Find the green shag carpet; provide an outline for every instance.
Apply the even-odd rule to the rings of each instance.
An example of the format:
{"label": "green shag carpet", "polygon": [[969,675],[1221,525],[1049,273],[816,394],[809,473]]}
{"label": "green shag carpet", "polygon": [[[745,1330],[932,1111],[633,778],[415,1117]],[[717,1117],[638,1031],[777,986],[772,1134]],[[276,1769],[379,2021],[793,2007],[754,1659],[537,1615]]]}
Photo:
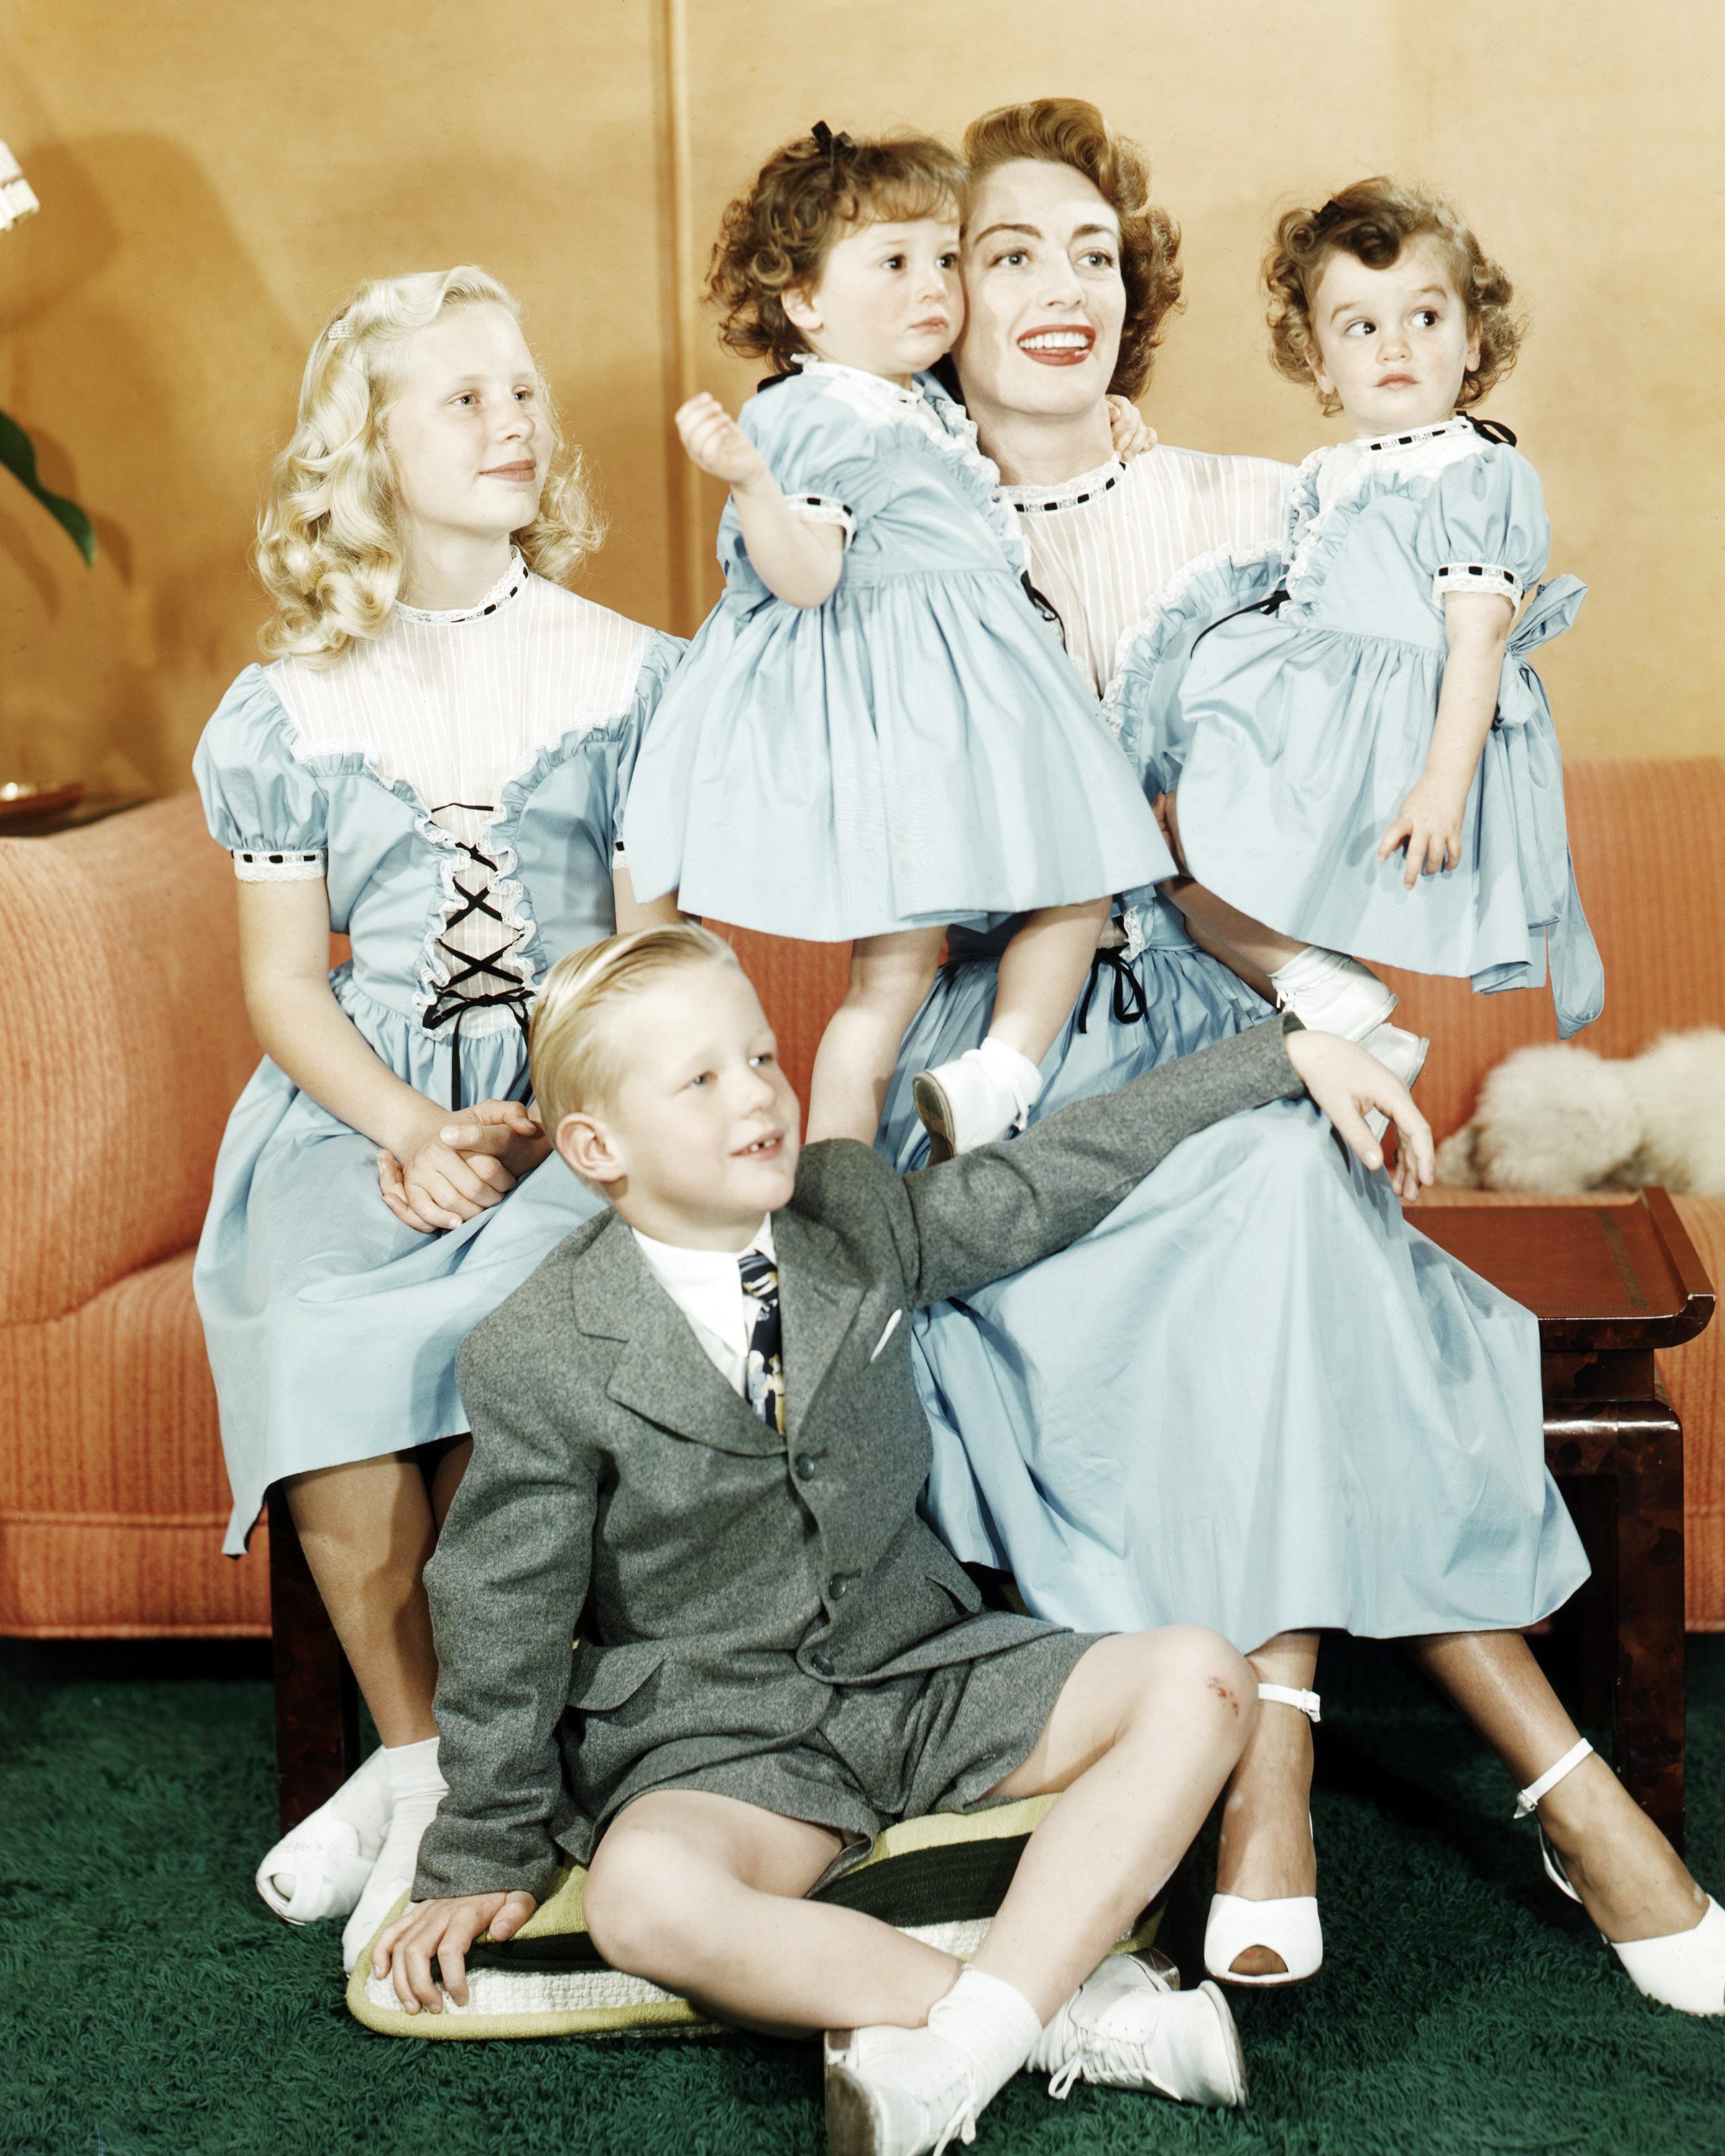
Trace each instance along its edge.
{"label": "green shag carpet", "polygon": [[[616,2152],[616,2156],[818,2156],[824,2145],[814,2050],[758,2040],[424,2045],[367,2035],[344,2011],[335,1925],[295,1933],[266,1912],[250,1882],[275,1822],[270,1692],[254,1650],[0,1646],[0,2149],[36,2156],[300,2156]],[[1571,1906],[1543,1884],[1532,1824],[1511,1826],[1511,1779],[1393,1651],[1336,1641],[1326,1648],[1316,1817],[1328,1958],[1318,1979],[1290,1993],[1234,1994],[1252,2080],[1251,2107],[1233,2116],[1187,2111],[1155,2099],[1081,2087],[1061,2105],[1021,2076],[983,2118],[977,2156],[1208,2156],[1671,2155],[1725,2150],[1725,2022],[1687,2020],[1640,1999]],[[1725,1892],[1725,1638],[1690,1642],[1690,1860],[1702,1878]],[[1177,1948],[1189,1958],[1206,1889],[1196,1871],[1177,1895]]]}

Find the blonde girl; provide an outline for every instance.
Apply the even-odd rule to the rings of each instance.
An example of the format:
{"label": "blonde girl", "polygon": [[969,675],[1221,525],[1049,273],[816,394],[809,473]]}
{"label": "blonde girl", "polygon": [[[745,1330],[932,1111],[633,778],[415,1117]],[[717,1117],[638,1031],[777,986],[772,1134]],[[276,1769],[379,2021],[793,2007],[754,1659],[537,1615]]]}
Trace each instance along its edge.
{"label": "blonde girl", "polygon": [[[283,1484],[309,1563],[382,1741],[355,1777],[263,1859],[259,1892],[290,1922],[344,1915],[349,1965],[410,1879],[419,1835],[442,1794],[431,1710],[436,1666],[420,1574],[467,1452],[453,1362],[459,1341],[595,1204],[547,1147],[526,1109],[526,1014],[547,968],[562,952],[644,920],[615,865],[619,819],[639,737],[679,647],[562,588],[599,535],[593,510],[508,292],[470,266],[366,283],[319,333],[305,364],[294,435],[275,466],[255,560],[274,612],[263,639],[270,662],[241,673],[205,731],[194,763],[213,836],[234,855],[247,1004],[265,1057],[229,1117],[195,1269],[234,1498],[226,1549],[240,1554],[270,1487]],[[444,1135],[455,1110],[478,1103],[486,1127]],[[351,937],[352,958],[330,970],[331,931]]]}

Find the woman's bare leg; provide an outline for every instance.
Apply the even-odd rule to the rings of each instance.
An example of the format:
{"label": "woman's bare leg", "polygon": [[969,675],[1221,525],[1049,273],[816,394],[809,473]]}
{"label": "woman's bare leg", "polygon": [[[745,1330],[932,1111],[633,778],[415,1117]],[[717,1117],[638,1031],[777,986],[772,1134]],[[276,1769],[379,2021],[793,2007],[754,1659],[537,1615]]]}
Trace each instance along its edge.
{"label": "woman's bare leg", "polygon": [[945,931],[918,929],[859,940],[853,950],[849,987],[820,1041],[812,1074],[807,1136],[809,1142],[849,1137],[872,1145],[905,1031],[933,983]]}
{"label": "woman's bare leg", "polygon": [[[1623,1789],[1606,1763],[1594,1755],[1567,1775],[1539,1802],[1538,1818],[1591,1918],[1609,1939],[1625,1942],[1692,1929],[1705,1912],[1706,1897],[1665,1838]],[[1521,1634],[1484,1631],[1437,1635],[1409,1643],[1414,1661],[1458,1705],[1524,1788],[1553,1765],[1577,1741],[1578,1734]]]}
{"label": "woman's bare leg", "polygon": [[[1313,1759],[1312,1727],[1304,1713],[1285,1705],[1262,1702],[1255,1729],[1232,1777],[1222,1815],[1216,1880],[1217,1892],[1258,1901],[1313,1895],[1317,1890],[1316,1861],[1308,1819]],[[1248,1657],[1258,1681],[1303,1691],[1312,1690],[1320,1641],[1317,1632],[1277,1635]],[[1242,1952],[1230,1965],[1235,1974],[1260,1976],[1285,1973],[1286,1965],[1279,1953],[1255,1946]]]}
{"label": "woman's bare leg", "polygon": [[1010,940],[1000,961],[989,1037],[1001,1041],[1037,1065],[1045,1057],[1082,990],[1112,901],[1106,897],[1089,903],[1034,911]]}
{"label": "woman's bare leg", "polygon": [[1019,1798],[1059,1789],[1062,1799],[1034,1831],[973,1965],[1014,1985],[1046,2023],[1166,1882],[1198,1831],[1253,1729],[1256,1707],[1250,1666],[1220,1636],[1196,1627],[1172,1625],[1153,1632],[1115,1635],[1092,1645],[1068,1679],[1034,1748],[990,1794]]}
{"label": "woman's bare leg", "polygon": [[620,1813],[599,1841],[584,1889],[583,1910],[595,1945],[612,1965],[679,1992],[731,2023],[782,2035],[870,2022],[918,2028],[959,1974],[956,1959],[860,1912],[802,1899],[845,1846],[839,1834],[716,1794],[670,1789],[637,1799]]}
{"label": "woman's bare leg", "polygon": [[388,1455],[295,1476],[288,1485],[288,1501],[309,1566],[384,1746],[399,1748],[436,1735],[431,1708],[436,1681],[436,1661],[422,1573],[436,1541],[434,1510],[419,1466],[411,1455]]}

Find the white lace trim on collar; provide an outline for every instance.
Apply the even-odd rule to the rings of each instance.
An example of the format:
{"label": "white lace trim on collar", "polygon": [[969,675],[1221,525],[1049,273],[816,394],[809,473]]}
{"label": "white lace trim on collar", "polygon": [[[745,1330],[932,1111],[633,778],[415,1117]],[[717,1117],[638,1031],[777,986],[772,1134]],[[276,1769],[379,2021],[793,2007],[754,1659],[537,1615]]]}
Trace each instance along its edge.
{"label": "white lace trim on collar", "polygon": [[395,612],[409,621],[435,626],[455,625],[493,615],[525,588],[530,572],[520,550],[512,548],[509,565],[494,585],[472,606],[451,609],[430,609],[414,607],[398,600]]}
{"label": "white lace trim on collar", "polygon": [[1127,465],[1117,455],[1103,465],[1055,485],[1040,487],[1009,485],[1000,488],[1001,498],[1021,515],[1058,513],[1087,502],[1114,488],[1127,475]]}

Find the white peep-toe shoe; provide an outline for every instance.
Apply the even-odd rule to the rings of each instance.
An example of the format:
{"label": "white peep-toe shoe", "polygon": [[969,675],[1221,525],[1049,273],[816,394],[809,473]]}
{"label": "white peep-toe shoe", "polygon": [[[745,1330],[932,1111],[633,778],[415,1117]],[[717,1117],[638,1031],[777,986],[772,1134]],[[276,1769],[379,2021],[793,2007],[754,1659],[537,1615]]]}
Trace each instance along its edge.
{"label": "white peep-toe shoe", "polygon": [[[1322,1963],[1322,1935],[1316,1896],[1256,1900],[1218,1892],[1213,1896],[1205,1932],[1203,1961],[1209,1974],[1221,1983],[1244,1987],[1272,1987],[1302,1982],[1316,1974]],[[1321,1720],[1321,1699],[1317,1693],[1269,1683],[1259,1683],[1258,1699],[1294,1707],[1315,1725]],[[1262,1974],[1238,1973],[1232,1965],[1244,1953],[1255,1948],[1275,1953],[1285,1964],[1281,1971]]]}
{"label": "white peep-toe shoe", "polygon": [[[1694,2016],[1725,2015],[1725,1910],[1709,1895],[1701,1922],[1686,1931],[1625,1943],[1605,1940],[1638,1990],[1649,1998]],[[1541,1777],[1519,1792],[1514,1819],[1536,1816],[1540,1800],[1594,1750],[1589,1743],[1582,1738]],[[1541,1825],[1538,1830],[1543,1861],[1548,1876],[1571,1901],[1582,1902]]]}
{"label": "white peep-toe shoe", "polygon": [[333,1916],[347,1917],[358,1903],[383,1845],[393,1806],[383,1749],[379,1746],[332,1797],[295,1826],[265,1855],[254,1876],[258,1892],[274,1913],[295,1927]]}

